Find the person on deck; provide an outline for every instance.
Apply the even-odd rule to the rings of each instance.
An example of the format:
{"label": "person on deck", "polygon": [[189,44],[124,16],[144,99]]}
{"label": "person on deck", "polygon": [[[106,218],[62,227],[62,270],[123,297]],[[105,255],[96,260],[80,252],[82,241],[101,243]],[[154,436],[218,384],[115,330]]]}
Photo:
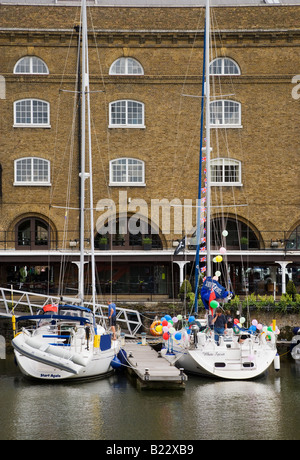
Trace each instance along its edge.
{"label": "person on deck", "polygon": [[116,340],[116,304],[111,301],[109,301],[108,304],[108,314],[109,324],[113,333],[113,337],[112,340]]}
{"label": "person on deck", "polygon": [[224,333],[227,328],[227,321],[226,316],[222,313],[222,309],[218,307],[216,310],[216,312],[212,321],[212,325],[214,326],[215,341],[216,341],[218,345],[219,342],[219,337],[220,335],[224,335]]}

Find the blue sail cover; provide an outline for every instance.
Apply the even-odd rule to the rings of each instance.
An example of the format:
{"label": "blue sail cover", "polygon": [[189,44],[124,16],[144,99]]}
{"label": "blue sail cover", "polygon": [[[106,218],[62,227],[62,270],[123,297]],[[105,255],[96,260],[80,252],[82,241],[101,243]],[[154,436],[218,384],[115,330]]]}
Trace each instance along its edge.
{"label": "blue sail cover", "polygon": [[205,280],[201,289],[201,298],[205,308],[207,311],[209,308],[209,304],[211,300],[218,299],[222,299],[226,298],[229,294],[229,292],[219,283],[211,277],[207,277]]}

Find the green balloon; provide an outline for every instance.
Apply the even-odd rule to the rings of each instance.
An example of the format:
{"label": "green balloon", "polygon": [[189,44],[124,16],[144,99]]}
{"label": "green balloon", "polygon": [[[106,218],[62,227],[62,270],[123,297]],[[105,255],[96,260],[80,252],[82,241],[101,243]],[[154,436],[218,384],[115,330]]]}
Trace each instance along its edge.
{"label": "green balloon", "polygon": [[213,309],[216,309],[219,305],[217,301],[216,300],[212,300],[210,303],[210,307]]}

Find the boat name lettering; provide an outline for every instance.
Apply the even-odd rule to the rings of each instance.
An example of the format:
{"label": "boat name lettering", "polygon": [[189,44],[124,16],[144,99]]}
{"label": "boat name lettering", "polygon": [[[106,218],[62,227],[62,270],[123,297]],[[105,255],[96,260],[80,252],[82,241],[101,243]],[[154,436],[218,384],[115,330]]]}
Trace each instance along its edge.
{"label": "boat name lettering", "polygon": [[44,373],[40,374],[40,377],[43,378],[51,378],[55,379],[56,378],[61,378],[61,375],[59,374],[42,374]]}

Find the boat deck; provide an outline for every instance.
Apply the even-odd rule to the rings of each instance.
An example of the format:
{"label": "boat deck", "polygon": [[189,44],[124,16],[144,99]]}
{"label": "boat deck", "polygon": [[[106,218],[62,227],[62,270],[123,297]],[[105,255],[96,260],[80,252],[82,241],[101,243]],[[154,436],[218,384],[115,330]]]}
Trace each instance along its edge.
{"label": "boat deck", "polygon": [[171,365],[157,352],[147,343],[144,345],[140,342],[129,340],[131,341],[126,341],[125,346],[121,347],[127,352],[127,359],[130,366],[128,369],[128,373],[136,379],[137,386],[141,389],[184,389],[187,378],[182,369],[179,369]]}

